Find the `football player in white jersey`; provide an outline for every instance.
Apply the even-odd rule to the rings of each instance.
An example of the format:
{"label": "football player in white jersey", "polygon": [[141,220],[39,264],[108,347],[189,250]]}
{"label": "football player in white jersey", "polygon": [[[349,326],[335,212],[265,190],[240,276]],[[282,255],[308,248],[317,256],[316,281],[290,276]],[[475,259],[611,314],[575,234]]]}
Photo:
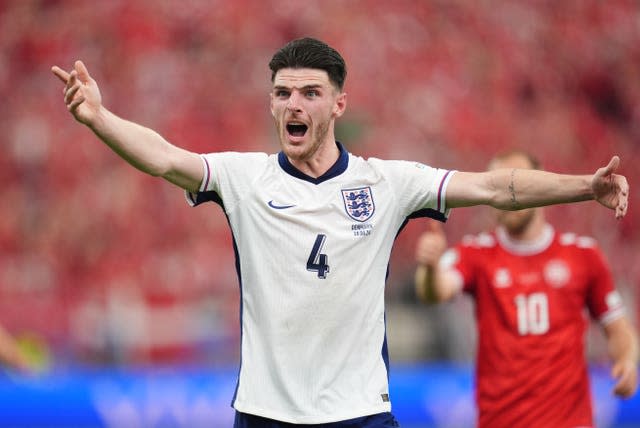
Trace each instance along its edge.
{"label": "football player in white jersey", "polygon": [[346,68],[342,55],[323,42],[309,37],[291,41],[276,52],[270,63],[272,85],[270,108],[278,134],[281,150],[278,154],[225,152],[199,155],[175,146],[150,129],[120,118],[103,106],[98,86],[80,60],[67,72],[56,66],[51,70],[64,84],[64,101],[74,118],[89,127],[100,139],[125,160],[143,172],[165,179],[184,189],[192,206],[211,199],[223,207],[233,234],[241,292],[241,360],[237,386],[232,404],[236,411],[235,428],[311,426],[384,428],[399,426],[392,414],[388,385],[388,361],[384,315],[384,288],[388,262],[395,237],[409,218],[426,216],[445,221],[451,208],[483,204],[509,210],[594,199],[622,218],[627,211],[628,185],[625,177],[614,173],[620,161],[617,157],[591,175],[570,175],[515,169],[473,173],[448,171],[413,162],[364,159],[349,153],[334,137],[335,121],[344,114],[348,100],[344,88]]}

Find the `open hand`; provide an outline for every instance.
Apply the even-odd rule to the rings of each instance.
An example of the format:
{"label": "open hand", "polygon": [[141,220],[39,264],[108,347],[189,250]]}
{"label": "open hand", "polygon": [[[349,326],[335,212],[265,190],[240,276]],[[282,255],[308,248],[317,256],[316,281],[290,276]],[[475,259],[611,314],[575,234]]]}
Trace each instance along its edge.
{"label": "open hand", "polygon": [[87,125],[91,125],[95,119],[101,107],[102,103],[101,95],[96,82],[90,75],[82,61],[76,61],[73,68],[69,73],[54,65],[51,70],[65,85],[63,89],[64,101],[68,109],[78,121]]}
{"label": "open hand", "polygon": [[614,173],[619,168],[620,160],[618,156],[613,156],[608,165],[597,170],[592,179],[592,188],[594,195],[594,199],[603,205],[609,208],[614,209],[616,218],[619,219],[625,216],[628,208],[629,185],[625,177]]}

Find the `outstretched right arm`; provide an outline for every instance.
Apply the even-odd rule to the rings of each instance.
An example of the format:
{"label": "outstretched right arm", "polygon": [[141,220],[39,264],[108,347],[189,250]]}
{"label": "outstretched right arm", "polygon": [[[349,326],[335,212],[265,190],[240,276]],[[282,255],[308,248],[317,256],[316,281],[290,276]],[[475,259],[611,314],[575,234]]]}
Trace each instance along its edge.
{"label": "outstretched right arm", "polygon": [[130,164],[141,171],[154,176],[160,176],[182,188],[194,192],[198,190],[203,177],[203,166],[199,155],[173,145],[156,132],[148,128],[121,118],[116,115],[103,106],[100,92],[97,84],[81,61],[76,61],[73,70],[67,72],[56,66],[52,66],[52,71],[65,85],[63,89],[65,104],[76,120],[90,128],[96,135],[116,153]]}

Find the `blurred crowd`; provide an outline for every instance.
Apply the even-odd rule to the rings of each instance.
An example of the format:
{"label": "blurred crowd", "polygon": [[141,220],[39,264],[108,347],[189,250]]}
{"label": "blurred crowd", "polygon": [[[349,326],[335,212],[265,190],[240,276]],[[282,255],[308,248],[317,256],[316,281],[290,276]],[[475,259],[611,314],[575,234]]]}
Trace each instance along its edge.
{"label": "blurred crowd", "polygon": [[[622,157],[621,169],[635,189],[640,179],[640,9],[636,0],[536,0],[517,2],[493,0],[382,1],[186,0],[0,0],[0,222],[0,319],[11,332],[39,335],[57,360],[100,364],[167,363],[236,364],[239,348],[239,290],[230,233],[222,210],[215,205],[188,208],[181,190],[130,168],[66,112],[60,83],[49,71],[52,64],[68,69],[81,58],[101,87],[104,104],[117,114],[153,128],[175,144],[194,151],[278,151],[268,107],[270,75],[267,65],[274,51],[290,39],[308,35],[323,39],[343,53],[348,65],[347,91],[349,106],[336,131],[349,150],[363,156],[414,160],[440,167],[463,170],[482,170],[495,151],[522,147],[536,154],[548,170],[590,174],[616,154]],[[468,307],[425,308],[416,305],[412,288],[415,238],[425,224],[413,220],[397,240],[391,262],[388,295],[391,357],[401,360],[468,359],[473,321]],[[632,313],[638,310],[640,227],[640,197],[632,190],[629,215],[617,222],[611,212],[592,203],[548,208],[548,217],[561,229],[595,237],[609,256],[614,275]],[[488,208],[454,209],[446,228],[451,241],[490,226]]]}

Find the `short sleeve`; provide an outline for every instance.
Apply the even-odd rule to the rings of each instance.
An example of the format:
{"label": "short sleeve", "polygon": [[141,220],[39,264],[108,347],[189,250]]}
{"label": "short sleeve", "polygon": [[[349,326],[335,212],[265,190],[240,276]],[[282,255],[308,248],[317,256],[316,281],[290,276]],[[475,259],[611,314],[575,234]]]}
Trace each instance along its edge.
{"label": "short sleeve", "polygon": [[418,162],[404,161],[383,161],[376,159],[369,159],[372,164],[383,163],[384,172],[392,185],[399,208],[408,218],[428,217],[445,222],[448,217],[449,210],[445,203],[446,188],[451,178],[456,171],[436,168]]}
{"label": "short sleeve", "polygon": [[583,249],[586,257],[585,264],[589,270],[589,283],[587,295],[587,306],[592,317],[600,322],[604,325],[621,317],[625,312],[622,298],[619,293],[615,288],[611,271],[607,261],[598,246],[591,245]]}
{"label": "short sleeve", "polygon": [[212,201],[228,207],[236,205],[251,189],[253,183],[265,168],[269,158],[266,153],[255,153],[222,152],[220,153],[200,154],[203,166],[203,179],[197,193],[186,191],[186,200],[192,207],[205,202]]}

